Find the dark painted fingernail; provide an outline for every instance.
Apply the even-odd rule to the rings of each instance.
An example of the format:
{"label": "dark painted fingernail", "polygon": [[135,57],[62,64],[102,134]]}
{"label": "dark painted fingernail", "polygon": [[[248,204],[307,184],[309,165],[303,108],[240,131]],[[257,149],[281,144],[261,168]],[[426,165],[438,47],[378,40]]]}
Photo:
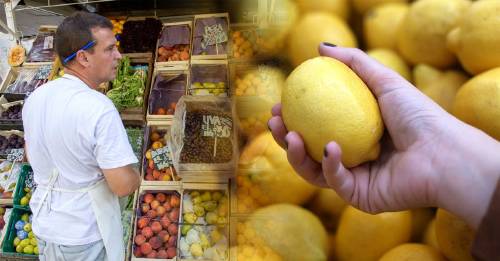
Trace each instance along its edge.
{"label": "dark painted fingernail", "polygon": [[325,158],[328,157],[327,145],[326,147],[325,145],[324,150],[324,156]]}
{"label": "dark painted fingernail", "polygon": [[331,43],[325,42],[323,42],[323,45],[330,47],[336,47],[336,45]]}

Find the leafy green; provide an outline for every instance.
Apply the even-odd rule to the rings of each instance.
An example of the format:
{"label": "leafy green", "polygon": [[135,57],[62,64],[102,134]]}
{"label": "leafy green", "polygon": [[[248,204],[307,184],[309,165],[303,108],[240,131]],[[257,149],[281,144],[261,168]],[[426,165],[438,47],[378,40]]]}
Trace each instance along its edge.
{"label": "leafy green", "polygon": [[142,106],[144,102],[143,97],[145,86],[145,81],[147,73],[145,68],[141,67],[141,69],[133,70],[131,66],[129,57],[125,56],[119,63],[117,70],[117,76],[112,82],[112,89],[107,92],[107,96],[112,100],[115,105],[119,110],[127,108]]}

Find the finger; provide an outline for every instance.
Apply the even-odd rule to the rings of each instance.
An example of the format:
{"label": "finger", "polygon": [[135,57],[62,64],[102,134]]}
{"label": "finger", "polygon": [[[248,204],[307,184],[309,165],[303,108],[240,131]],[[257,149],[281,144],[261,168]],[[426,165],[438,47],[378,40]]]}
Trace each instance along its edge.
{"label": "finger", "polygon": [[323,56],[328,56],[336,59],[342,62],[351,68],[368,86],[378,98],[384,93],[389,92],[396,88],[401,87],[401,84],[386,84],[389,82],[402,81],[406,81],[405,79],[395,72],[375,60],[359,49],[355,48],[332,47],[324,44],[320,44],[319,49],[319,53]]}
{"label": "finger", "polygon": [[312,159],[307,153],[302,139],[298,133],[294,132],[290,132],[286,135],[287,151],[287,156],[288,160],[296,172],[300,175],[307,181],[317,186],[324,187],[328,187],[326,182],[322,174],[321,165]]}
{"label": "finger", "polygon": [[286,145],[285,138],[288,132],[280,116],[273,116],[268,122],[268,127],[277,143],[283,148],[286,149]]}
{"label": "finger", "polygon": [[276,104],[273,106],[271,111],[273,116],[281,116],[281,103],[277,103],[279,104]]}
{"label": "finger", "polygon": [[351,203],[353,194],[355,189],[355,179],[353,175],[349,170],[345,168],[341,162],[341,150],[338,144],[334,142],[329,142],[325,147],[325,153],[322,163],[323,176],[328,186],[334,189],[341,198],[350,203]]}

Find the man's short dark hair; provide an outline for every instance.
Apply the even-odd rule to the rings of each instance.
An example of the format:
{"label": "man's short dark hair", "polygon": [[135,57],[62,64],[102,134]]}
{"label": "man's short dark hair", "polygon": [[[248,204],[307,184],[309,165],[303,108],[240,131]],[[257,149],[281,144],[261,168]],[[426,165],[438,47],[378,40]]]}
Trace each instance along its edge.
{"label": "man's short dark hair", "polygon": [[93,40],[92,29],[97,28],[106,28],[113,29],[113,26],[109,19],[106,18],[97,14],[79,11],[65,18],[61,24],[58,27],[55,38],[55,50],[62,62],[67,56],[69,56],[83,47],[89,42]]}

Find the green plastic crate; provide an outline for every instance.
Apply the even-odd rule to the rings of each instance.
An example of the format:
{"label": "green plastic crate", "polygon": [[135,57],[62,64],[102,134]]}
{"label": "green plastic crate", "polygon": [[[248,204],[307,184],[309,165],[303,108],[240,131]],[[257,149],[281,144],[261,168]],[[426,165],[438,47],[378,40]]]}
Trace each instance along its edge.
{"label": "green plastic crate", "polygon": [[27,177],[32,170],[31,166],[28,164],[23,164],[18,180],[14,195],[13,204],[15,208],[23,209],[28,211],[30,210],[29,205],[29,204],[25,206],[21,206],[20,202],[22,197],[23,197],[28,193],[24,191],[26,179]]}
{"label": "green plastic crate", "polygon": [[11,214],[7,228],[7,232],[2,243],[2,249],[3,255],[9,255],[23,257],[31,257],[35,258],[38,256],[34,255],[33,255],[17,253],[13,244],[14,239],[17,235],[16,234],[15,223],[19,220],[20,220],[22,215],[26,213],[32,214],[31,213],[31,211],[27,210],[21,209],[14,207]]}

